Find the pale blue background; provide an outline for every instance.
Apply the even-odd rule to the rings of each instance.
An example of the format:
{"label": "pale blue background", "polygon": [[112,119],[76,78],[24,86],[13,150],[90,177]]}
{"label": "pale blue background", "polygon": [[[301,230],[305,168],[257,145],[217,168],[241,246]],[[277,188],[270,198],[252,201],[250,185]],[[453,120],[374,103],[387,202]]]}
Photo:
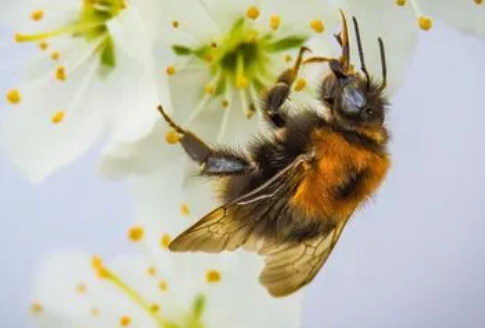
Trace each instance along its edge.
{"label": "pale blue background", "polygon": [[[305,328],[410,328],[414,327],[439,328],[485,328],[485,44],[477,40],[437,26],[432,32],[423,35],[414,63],[389,115],[393,136],[392,147],[394,166],[387,182],[374,203],[356,216],[345,232],[329,263],[310,288],[305,309]],[[29,301],[29,286],[38,258],[60,248],[76,248],[107,255],[126,250],[125,232],[131,221],[128,195],[123,185],[100,180],[92,173],[98,155],[96,150],[40,186],[32,187],[0,154],[0,328],[30,328],[27,312]],[[0,83],[9,83],[4,75]]]}

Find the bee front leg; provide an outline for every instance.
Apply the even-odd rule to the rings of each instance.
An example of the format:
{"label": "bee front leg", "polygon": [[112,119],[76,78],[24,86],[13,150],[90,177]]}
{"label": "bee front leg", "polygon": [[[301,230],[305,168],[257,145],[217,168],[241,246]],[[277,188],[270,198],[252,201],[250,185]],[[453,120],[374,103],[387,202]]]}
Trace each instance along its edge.
{"label": "bee front leg", "polygon": [[301,47],[295,65],[291,68],[285,71],[278,77],[277,82],[266,94],[264,98],[264,106],[267,119],[277,128],[281,128],[285,126],[286,122],[284,115],[280,110],[280,108],[288,98],[290,94],[291,88],[297,77],[303,61],[303,56],[305,52],[310,51],[310,49],[305,47]]}
{"label": "bee front leg", "polygon": [[179,141],[187,154],[192,160],[200,164],[201,169],[200,173],[204,175],[215,176],[239,174],[252,170],[255,167],[247,160],[244,157],[226,150],[219,150],[213,149],[204,142],[193,133],[182,128],[173,121],[170,116],[166,113],[161,105],[159,105],[158,109],[167,123],[178,133],[180,137]]}

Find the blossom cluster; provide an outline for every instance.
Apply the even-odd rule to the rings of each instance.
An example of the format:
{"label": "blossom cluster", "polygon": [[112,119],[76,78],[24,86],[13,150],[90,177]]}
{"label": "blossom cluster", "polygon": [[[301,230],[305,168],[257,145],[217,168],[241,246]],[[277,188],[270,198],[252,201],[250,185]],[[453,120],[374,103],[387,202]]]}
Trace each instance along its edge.
{"label": "blossom cluster", "polygon": [[[132,189],[135,222],[127,237],[142,250],[137,256],[122,256],[106,265],[98,256],[76,253],[61,254],[48,258],[41,267],[30,311],[40,327],[158,327],[168,328],[265,327],[299,327],[301,306],[301,293],[282,300],[272,299],[258,283],[256,274],[263,263],[260,259],[242,252],[220,255],[173,255],[166,248],[173,237],[215,204],[208,191],[188,186],[186,164],[175,133],[160,119],[156,108],[159,103],[179,122],[210,142],[226,144],[242,141],[258,128],[262,112],[260,96],[276,82],[278,75],[293,64],[302,45],[321,56],[334,56],[339,52],[333,35],[339,30],[340,10],[359,20],[370,72],[381,72],[377,37],[384,39],[388,56],[389,78],[388,91],[391,95],[397,91],[411,62],[419,39],[432,32],[436,23],[441,22],[478,37],[485,37],[485,4],[482,0],[442,1],[396,0],[300,0],[1,0],[0,21],[12,38],[1,41],[7,56],[2,67],[3,76],[9,77],[0,114],[0,145],[6,157],[34,183],[40,183],[99,144],[103,147],[98,169],[101,177],[123,179]],[[324,73],[313,66],[304,67],[294,83],[291,101],[298,104],[311,104]],[[351,54],[353,63],[358,63],[356,51]]]}

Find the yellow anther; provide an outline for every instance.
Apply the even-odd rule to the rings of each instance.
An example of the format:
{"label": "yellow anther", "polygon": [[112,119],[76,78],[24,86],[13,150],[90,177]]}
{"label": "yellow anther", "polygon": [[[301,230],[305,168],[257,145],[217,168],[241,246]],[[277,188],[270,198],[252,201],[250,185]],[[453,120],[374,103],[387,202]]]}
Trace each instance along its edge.
{"label": "yellow anther", "polygon": [[64,119],[65,117],[65,113],[62,111],[57,111],[51,118],[51,120],[53,124],[57,124],[61,123]]}
{"label": "yellow anther", "polygon": [[251,119],[254,116],[255,112],[254,110],[246,110],[245,112],[245,116],[247,119]]}
{"label": "yellow anther", "polygon": [[160,311],[160,307],[156,304],[152,304],[151,306],[150,304],[150,310],[152,313],[156,313]]}
{"label": "yellow anther", "polygon": [[167,281],[163,280],[158,284],[159,289],[163,292],[166,292],[168,289],[168,285]]}
{"label": "yellow anther", "polygon": [[60,54],[61,56],[60,52],[56,51],[51,54],[51,59],[55,61],[58,61],[60,58]]}
{"label": "yellow anther", "polygon": [[179,21],[175,20],[173,21],[172,22],[172,27],[175,29],[179,28],[180,24]]}
{"label": "yellow anther", "polygon": [[91,315],[96,317],[100,315],[98,314],[100,314],[99,309],[93,307],[92,309],[91,307],[90,313]]}
{"label": "yellow anther", "polygon": [[310,22],[310,27],[317,33],[323,33],[325,29],[325,27],[322,21],[320,20],[314,20]]}
{"label": "yellow anther", "polygon": [[223,109],[227,108],[229,105],[229,101],[224,99],[221,104]]}
{"label": "yellow anther", "polygon": [[273,30],[277,30],[279,27],[281,23],[281,19],[279,15],[272,15],[270,18],[270,26]]}
{"label": "yellow anther", "polygon": [[427,31],[431,29],[433,24],[431,18],[425,16],[421,16],[419,19],[419,25],[421,29]]}
{"label": "yellow anther", "polygon": [[30,307],[30,312],[35,315],[42,313],[44,309],[42,304],[38,302],[33,302]]}
{"label": "yellow anther", "polygon": [[128,316],[124,316],[120,318],[120,326],[122,327],[126,327],[130,325],[131,323],[131,318]]}
{"label": "yellow anther", "polygon": [[94,256],[91,261],[91,264],[94,270],[98,277],[103,279],[110,278],[112,277],[111,273],[105,268],[103,262],[101,258],[97,256]]}
{"label": "yellow anther", "polygon": [[396,0],[396,4],[399,6],[404,6],[406,4],[406,0]]}
{"label": "yellow anther", "polygon": [[103,266],[103,260],[98,256],[93,256],[91,260],[91,264],[93,268],[98,268]]}
{"label": "yellow anther", "polygon": [[221,275],[220,271],[216,270],[208,270],[206,273],[206,281],[210,283],[216,283],[221,281]]}
{"label": "yellow anther", "polygon": [[168,249],[169,246],[172,240],[171,236],[168,234],[163,234],[160,241],[162,248],[167,249]]}
{"label": "yellow anther", "polygon": [[48,46],[49,46],[47,42],[42,41],[42,42],[39,43],[39,48],[43,51],[47,50]]}
{"label": "yellow anther", "polygon": [[42,10],[36,10],[31,13],[31,19],[35,21],[39,21],[43,19],[44,15],[44,11]]}
{"label": "yellow anther", "polygon": [[58,66],[56,70],[56,79],[60,81],[65,81],[67,78],[66,71],[64,66]]}
{"label": "yellow anther", "polygon": [[149,267],[147,270],[147,274],[150,276],[156,276],[157,272],[155,267],[153,266]]}
{"label": "yellow anther", "polygon": [[241,89],[245,89],[249,86],[249,82],[247,78],[246,77],[241,75],[236,78],[236,84],[237,88]]}
{"label": "yellow anther", "polygon": [[293,61],[293,57],[291,55],[287,54],[284,59],[286,60],[284,61],[288,63]]}
{"label": "yellow anther", "polygon": [[9,103],[14,105],[20,103],[22,99],[22,96],[18,89],[12,89],[7,92],[6,97]]}
{"label": "yellow anther", "polygon": [[213,41],[211,43],[211,48],[217,48],[218,44],[217,46],[217,42]]}
{"label": "yellow anther", "polygon": [[302,91],[307,85],[307,83],[306,79],[302,78],[299,78],[295,83],[294,89],[296,90],[294,91]]}
{"label": "yellow anther", "polygon": [[205,88],[205,93],[209,95],[213,95],[215,91],[214,87],[213,86],[209,84],[209,86],[208,84]]}
{"label": "yellow anther", "polygon": [[180,211],[182,215],[186,216],[190,215],[190,209],[188,205],[189,204],[183,203],[180,207]]}
{"label": "yellow anther", "polygon": [[258,8],[254,6],[252,6],[247,10],[246,15],[247,17],[254,20],[258,18],[260,16],[260,12]]}
{"label": "yellow anther", "polygon": [[136,227],[133,227],[129,230],[128,235],[129,239],[133,242],[138,242],[142,240],[144,235],[144,230],[143,228],[139,226],[134,226]]}
{"label": "yellow anther", "polygon": [[87,287],[84,283],[80,283],[76,288],[77,292],[81,294],[85,294],[87,291]]}
{"label": "yellow anther", "polygon": [[175,144],[181,140],[179,139],[181,139],[179,135],[175,130],[170,130],[172,131],[168,131],[165,136],[166,142],[172,145]]}
{"label": "yellow anther", "polygon": [[176,70],[174,66],[168,66],[166,69],[166,74],[170,76],[174,75],[176,72]]}

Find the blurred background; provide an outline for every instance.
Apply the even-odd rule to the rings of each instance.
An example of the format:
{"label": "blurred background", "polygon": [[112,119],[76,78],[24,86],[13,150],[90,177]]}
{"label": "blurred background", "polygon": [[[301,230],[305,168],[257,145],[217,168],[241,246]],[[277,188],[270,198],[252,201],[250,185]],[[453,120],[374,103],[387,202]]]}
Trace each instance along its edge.
{"label": "blurred background", "polygon": [[[374,201],[356,215],[348,226],[331,258],[314,283],[307,289],[304,328],[406,328],[410,327],[485,328],[485,52],[484,42],[436,24],[432,31],[421,34],[418,50],[400,92],[393,98],[388,120],[393,139],[391,148],[394,164],[386,183]],[[73,165],[59,172],[39,186],[33,186],[0,155],[0,328],[32,328],[29,320],[30,286],[39,258],[60,249],[78,249],[107,256],[126,251],[130,248],[126,235],[127,228],[132,224],[129,196],[124,184],[100,180],[94,173],[100,149],[95,149]],[[0,75],[0,84],[7,84],[12,77]]]}

